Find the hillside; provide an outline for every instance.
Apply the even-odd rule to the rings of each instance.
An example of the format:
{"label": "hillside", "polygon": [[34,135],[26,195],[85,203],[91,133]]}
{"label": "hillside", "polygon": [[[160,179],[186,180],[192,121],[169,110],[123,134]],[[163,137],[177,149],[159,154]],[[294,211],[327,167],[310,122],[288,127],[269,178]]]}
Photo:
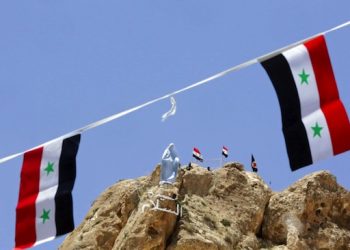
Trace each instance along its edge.
{"label": "hillside", "polygon": [[[265,182],[256,173],[245,171],[243,165],[236,163],[229,163],[221,168],[210,171],[195,164],[190,170],[184,166],[180,171],[175,185],[158,185],[161,166],[157,166],[150,176],[120,181],[103,192],[94,203],[83,221],[65,240],[61,246],[60,250],[69,250],[88,249],[95,250],[146,249],[189,250],[206,249],[212,250],[238,249],[350,249],[350,192],[336,183],[336,178],[327,171],[315,172],[301,179],[282,192],[273,192]],[[166,209],[174,213],[164,211]]]}

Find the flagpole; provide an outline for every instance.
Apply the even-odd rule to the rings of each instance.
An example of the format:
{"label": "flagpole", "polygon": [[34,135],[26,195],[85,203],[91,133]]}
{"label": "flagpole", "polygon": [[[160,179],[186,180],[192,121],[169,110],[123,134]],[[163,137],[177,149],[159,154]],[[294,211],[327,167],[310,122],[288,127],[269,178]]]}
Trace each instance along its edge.
{"label": "flagpole", "polygon": [[[210,82],[214,80],[222,77],[235,71],[237,71],[257,63],[259,63],[272,57],[286,50],[296,46],[314,38],[320,35],[324,35],[331,32],[344,28],[350,25],[350,20],[344,23],[327,30],[294,43],[266,54],[247,61],[220,72],[209,77],[189,85],[185,87],[149,101],[134,107],[112,115],[102,119],[89,124],[66,134],[44,143],[31,149],[36,148],[53,142],[57,140],[61,140],[74,135],[82,133],[105,124],[151,105],[155,103],[168,98]],[[25,151],[18,153],[10,155],[0,159],[0,164],[24,154],[29,150],[25,150]]]}

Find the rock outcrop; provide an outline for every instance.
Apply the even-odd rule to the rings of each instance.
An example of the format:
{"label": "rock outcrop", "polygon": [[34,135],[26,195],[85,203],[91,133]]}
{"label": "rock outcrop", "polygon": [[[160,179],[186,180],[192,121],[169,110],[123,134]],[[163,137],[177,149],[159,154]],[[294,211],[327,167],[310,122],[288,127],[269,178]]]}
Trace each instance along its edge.
{"label": "rock outcrop", "polygon": [[265,213],[262,231],[263,238],[273,241],[274,243],[285,244],[291,249],[350,249],[350,193],[342,187],[338,185],[334,176],[325,171],[321,171],[309,175],[303,178],[282,192],[274,194],[271,198]]}
{"label": "rock outcrop", "polygon": [[[331,174],[325,171],[317,172],[305,177],[280,193],[274,193],[256,173],[244,171],[243,165],[236,163],[229,163],[221,168],[210,171],[195,164],[191,169],[182,168],[174,185],[159,185],[160,166],[157,166],[151,175],[133,180],[123,180],[110,187],[95,201],[83,222],[65,240],[61,246],[60,250],[87,250],[156,249],[179,250],[213,249],[217,250],[234,249],[288,249],[292,250],[311,249],[350,249],[350,193],[339,185]],[[155,206],[161,209],[155,210]]]}

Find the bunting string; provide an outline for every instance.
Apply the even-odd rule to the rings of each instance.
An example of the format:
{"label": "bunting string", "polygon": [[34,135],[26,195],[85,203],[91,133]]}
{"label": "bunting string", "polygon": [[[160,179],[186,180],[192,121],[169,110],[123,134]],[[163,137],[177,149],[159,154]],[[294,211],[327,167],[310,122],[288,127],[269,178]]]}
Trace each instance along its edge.
{"label": "bunting string", "polygon": [[85,126],[70,132],[66,134],[39,145],[30,149],[14,154],[5,157],[0,159],[0,164],[15,158],[22,155],[26,152],[33,149],[44,146],[48,144],[52,143],[58,140],[62,140],[68,137],[83,133],[89,130],[100,126],[122,117],[139,110],[158,102],[184,92],[188,91],[192,89],[208,83],[214,80],[222,77],[233,72],[238,71],[254,64],[259,63],[273,57],[282,52],[291,48],[299,45],[318,36],[326,34],[346,27],[350,25],[350,20],[344,23],[322,32],[284,47],[263,55],[247,61],[238,65],[232,67],[209,77],[189,85],[185,87],[149,101],[142,104],[107,117],[89,124]]}

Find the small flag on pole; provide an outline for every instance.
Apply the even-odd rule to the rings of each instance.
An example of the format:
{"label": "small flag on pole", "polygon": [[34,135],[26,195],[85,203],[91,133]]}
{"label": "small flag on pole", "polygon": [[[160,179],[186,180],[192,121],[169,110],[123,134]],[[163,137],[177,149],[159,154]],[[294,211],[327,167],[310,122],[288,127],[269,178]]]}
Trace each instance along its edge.
{"label": "small flag on pole", "polygon": [[228,156],[228,148],[224,146],[223,146],[222,150],[222,154],[226,159]]}
{"label": "small flag on pole", "polygon": [[252,153],[251,158],[251,163],[252,171],[254,172],[258,172],[258,170],[256,162],[254,157]]}
{"label": "small flag on pole", "polygon": [[53,142],[26,152],[24,156],[21,174],[18,203],[16,209],[16,222],[15,249],[22,249],[31,247],[53,239],[57,236],[68,233],[74,229],[72,191],[74,185],[76,174],[76,156],[78,151],[80,140],[80,133],[71,137]]}
{"label": "small flag on pole", "polygon": [[203,162],[203,158],[200,152],[197,148],[194,147],[193,150],[193,157],[201,162]]}

